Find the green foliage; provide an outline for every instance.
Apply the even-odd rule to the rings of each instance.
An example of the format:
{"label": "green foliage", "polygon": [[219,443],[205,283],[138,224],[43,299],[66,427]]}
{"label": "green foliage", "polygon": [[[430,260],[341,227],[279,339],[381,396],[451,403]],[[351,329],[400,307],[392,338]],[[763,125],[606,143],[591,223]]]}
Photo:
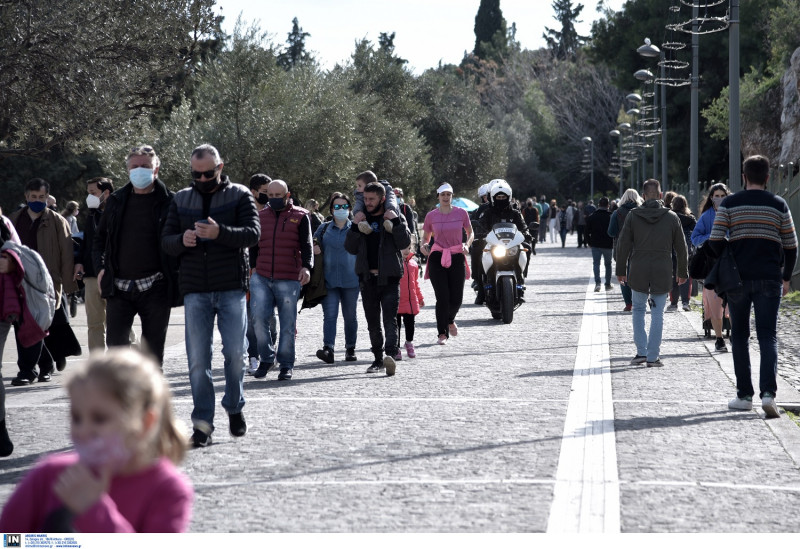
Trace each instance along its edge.
{"label": "green foliage", "polygon": [[771,59],[769,65],[772,71],[777,74],[782,73],[788,66],[792,54],[800,45],[800,0],[780,0],[776,6],[769,12],[769,21],[767,34],[770,46],[770,53]]}
{"label": "green foliage", "polygon": [[476,38],[474,52],[477,57],[484,59],[490,59],[500,63],[507,56],[509,47],[506,22],[502,14],[499,0],[482,0],[476,15],[474,30]]}
{"label": "green foliage", "polygon": [[572,0],[554,0],[552,6],[555,13],[554,18],[561,24],[561,31],[545,27],[546,32],[543,35],[553,56],[561,60],[568,59],[574,59],[579,49],[586,41],[589,38],[578,34],[574,24],[581,22],[578,18],[584,7],[583,4],[579,4],[573,8],[572,4]]}
{"label": "green foliage", "polygon": [[307,37],[311,36],[310,33],[305,32],[300,28],[298,18],[295,17],[292,21],[293,27],[287,38],[286,47],[278,56],[277,60],[279,65],[286,70],[290,70],[298,65],[310,62],[313,60],[309,53],[305,50],[305,41]]}

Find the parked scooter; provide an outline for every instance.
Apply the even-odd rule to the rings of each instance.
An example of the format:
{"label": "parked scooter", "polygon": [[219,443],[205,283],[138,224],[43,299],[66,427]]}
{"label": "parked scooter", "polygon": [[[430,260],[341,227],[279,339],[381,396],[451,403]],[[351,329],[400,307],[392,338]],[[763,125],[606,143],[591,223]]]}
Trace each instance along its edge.
{"label": "parked scooter", "polygon": [[529,250],[524,244],[524,236],[513,223],[496,223],[486,237],[486,244],[482,256],[482,264],[485,272],[484,283],[486,303],[494,319],[502,319],[503,323],[508,324],[513,322],[513,311],[524,302],[525,285],[522,273],[526,271],[528,260]]}

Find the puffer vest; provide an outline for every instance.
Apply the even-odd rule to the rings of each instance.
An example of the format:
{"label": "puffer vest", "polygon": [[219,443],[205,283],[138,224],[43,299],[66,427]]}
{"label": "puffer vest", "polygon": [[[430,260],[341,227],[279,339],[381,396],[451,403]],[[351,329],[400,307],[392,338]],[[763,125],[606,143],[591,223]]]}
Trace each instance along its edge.
{"label": "puffer vest", "polygon": [[277,212],[269,207],[262,209],[259,213],[259,218],[261,225],[261,234],[259,242],[259,251],[256,266],[256,272],[266,278],[281,280],[298,280],[300,271],[302,267],[302,260],[299,242],[299,227],[304,218],[308,214],[307,210],[288,204],[284,210]]}

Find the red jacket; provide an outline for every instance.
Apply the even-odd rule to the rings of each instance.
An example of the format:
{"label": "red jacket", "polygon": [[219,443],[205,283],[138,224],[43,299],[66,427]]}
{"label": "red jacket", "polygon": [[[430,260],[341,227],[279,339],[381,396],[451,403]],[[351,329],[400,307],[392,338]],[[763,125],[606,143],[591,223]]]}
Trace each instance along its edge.
{"label": "red jacket", "polygon": [[19,256],[11,250],[5,252],[7,257],[14,262],[16,268],[12,273],[0,275],[0,295],[3,299],[0,309],[0,321],[18,323],[17,336],[22,347],[29,347],[41,341],[47,334],[37,323],[28,307],[25,292],[22,283],[25,271]]}
{"label": "red jacket", "polygon": [[419,284],[419,267],[412,254],[405,259],[405,267],[403,275],[400,282],[400,297],[399,301],[398,314],[409,314],[418,315],[420,308],[420,304],[424,304],[424,299]]}
{"label": "red jacket", "polygon": [[262,209],[259,213],[261,232],[258,244],[259,251],[256,263],[256,272],[266,278],[278,280],[298,280],[300,271],[305,266],[310,269],[309,265],[304,265],[310,258],[304,261],[304,246],[311,250],[310,223],[305,209],[295,207],[290,204],[285,209],[278,212],[269,207]]}

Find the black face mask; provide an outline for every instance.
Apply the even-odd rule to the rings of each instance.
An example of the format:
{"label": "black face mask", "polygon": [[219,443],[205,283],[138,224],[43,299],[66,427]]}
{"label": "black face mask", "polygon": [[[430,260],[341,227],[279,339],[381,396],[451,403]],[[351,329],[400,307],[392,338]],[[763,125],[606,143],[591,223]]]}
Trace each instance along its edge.
{"label": "black face mask", "polygon": [[212,179],[210,180],[201,181],[199,180],[194,180],[194,185],[197,190],[202,193],[211,193],[216,189],[219,184],[219,179]]}
{"label": "black face mask", "polygon": [[494,209],[499,210],[497,211],[503,210],[507,208],[509,204],[509,200],[495,200],[493,205]]}
{"label": "black face mask", "polygon": [[258,202],[261,206],[266,205],[269,201],[267,194],[263,193],[258,193],[258,195],[256,198],[257,204]]}

